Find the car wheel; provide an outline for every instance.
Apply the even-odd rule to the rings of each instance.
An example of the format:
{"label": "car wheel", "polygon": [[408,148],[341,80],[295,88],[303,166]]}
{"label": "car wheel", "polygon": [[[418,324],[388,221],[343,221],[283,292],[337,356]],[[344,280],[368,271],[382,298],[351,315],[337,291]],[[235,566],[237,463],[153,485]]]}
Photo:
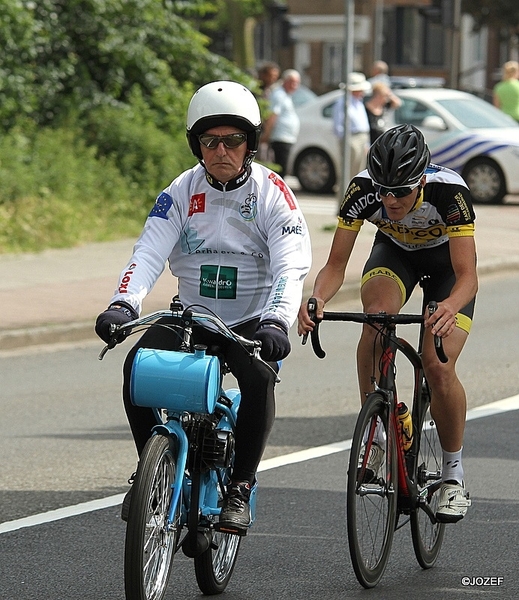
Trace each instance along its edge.
{"label": "car wheel", "polygon": [[315,193],[332,193],[336,180],[335,168],[328,154],[322,150],[315,148],[311,148],[303,151],[296,159],[294,170],[294,174],[298,179],[301,186],[305,191]]}
{"label": "car wheel", "polygon": [[502,171],[496,162],[488,158],[481,157],[472,160],[464,167],[462,175],[469,187],[471,192],[472,198],[475,203],[494,204],[500,204],[507,192],[505,179]]}

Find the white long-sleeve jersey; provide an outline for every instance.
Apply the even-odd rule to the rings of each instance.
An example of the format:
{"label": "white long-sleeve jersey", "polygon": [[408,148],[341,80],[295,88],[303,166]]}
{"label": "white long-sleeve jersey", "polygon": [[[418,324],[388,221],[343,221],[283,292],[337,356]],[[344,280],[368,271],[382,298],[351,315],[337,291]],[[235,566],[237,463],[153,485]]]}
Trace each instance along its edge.
{"label": "white long-sleeve jersey", "polygon": [[256,317],[279,320],[289,328],[295,320],[302,297],[303,282],[311,266],[311,249],[307,225],[293,193],[278,175],[254,162],[246,173],[224,185],[211,179],[202,166],[198,165],[180,175],[157,198],[133,251],[133,255],[121,273],[116,291],[110,302],[125,301],[140,313],[143,300],[153,287],[168,261],[172,274],[178,278],[178,293],[184,306],[195,303],[204,305],[216,313],[231,327]]}

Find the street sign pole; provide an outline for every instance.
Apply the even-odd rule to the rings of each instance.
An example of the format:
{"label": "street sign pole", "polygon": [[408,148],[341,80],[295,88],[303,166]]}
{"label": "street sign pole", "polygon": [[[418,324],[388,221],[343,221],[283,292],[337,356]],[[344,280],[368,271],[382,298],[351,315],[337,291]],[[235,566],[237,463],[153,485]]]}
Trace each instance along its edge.
{"label": "street sign pole", "polygon": [[342,165],[338,195],[338,202],[341,203],[350,179],[350,157],[351,153],[350,144],[350,132],[348,108],[350,92],[348,90],[348,86],[349,74],[352,72],[354,44],[354,0],[345,0],[344,7],[345,24],[344,33],[343,55],[344,107],[344,132],[341,149]]}

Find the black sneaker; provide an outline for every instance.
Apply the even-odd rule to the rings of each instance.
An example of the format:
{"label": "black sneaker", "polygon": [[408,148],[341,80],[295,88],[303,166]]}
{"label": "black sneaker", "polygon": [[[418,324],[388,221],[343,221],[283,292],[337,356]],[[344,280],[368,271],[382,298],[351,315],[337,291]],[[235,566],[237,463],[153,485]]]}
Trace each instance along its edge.
{"label": "black sneaker", "polygon": [[249,482],[237,482],[231,484],[228,488],[228,492],[224,502],[218,522],[215,527],[218,531],[240,535],[246,535],[248,529],[251,524],[251,517],[249,501],[251,488]]}
{"label": "black sneaker", "polygon": [[[128,521],[130,507],[132,491],[133,487],[130,488],[124,497],[121,508],[121,519],[126,522]],[[134,472],[128,480],[128,482],[131,486],[133,484],[136,474]]]}

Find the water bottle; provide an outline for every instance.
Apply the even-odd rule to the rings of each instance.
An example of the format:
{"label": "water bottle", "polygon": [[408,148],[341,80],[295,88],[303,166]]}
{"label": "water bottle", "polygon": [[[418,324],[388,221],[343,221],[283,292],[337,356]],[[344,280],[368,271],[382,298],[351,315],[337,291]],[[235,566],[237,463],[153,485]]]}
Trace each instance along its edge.
{"label": "water bottle", "polygon": [[398,418],[400,425],[402,443],[404,451],[408,451],[411,447],[413,439],[413,435],[412,418],[408,408],[405,404],[402,402],[398,404]]}

